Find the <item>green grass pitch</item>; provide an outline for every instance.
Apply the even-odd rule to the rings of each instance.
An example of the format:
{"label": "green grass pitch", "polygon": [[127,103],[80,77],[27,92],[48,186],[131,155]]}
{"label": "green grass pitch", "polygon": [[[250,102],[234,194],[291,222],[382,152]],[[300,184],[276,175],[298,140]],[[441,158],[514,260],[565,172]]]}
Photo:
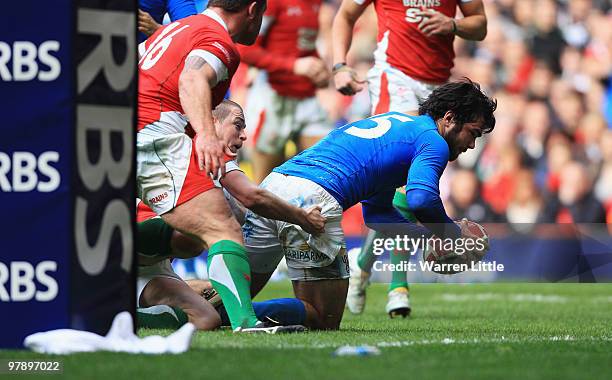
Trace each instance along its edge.
{"label": "green grass pitch", "polygon": [[[366,312],[360,316],[345,314],[341,331],[271,336],[233,334],[229,331],[198,333],[189,352],[185,354],[156,356],[103,353],[81,354],[62,357],[50,357],[24,351],[0,351],[0,359],[43,359],[58,358],[64,361],[63,378],[86,379],[245,379],[308,379],[313,380],[336,379],[467,379],[579,379],[612,378],[612,284],[417,284],[412,286],[413,317],[390,320],[384,312],[386,286],[378,284],[369,288]],[[344,344],[355,345],[370,344],[381,348],[381,356],[355,357],[333,357],[332,352]],[[277,283],[267,286],[260,299],[291,296],[290,285]],[[145,330],[142,334],[168,334],[169,331]]]}

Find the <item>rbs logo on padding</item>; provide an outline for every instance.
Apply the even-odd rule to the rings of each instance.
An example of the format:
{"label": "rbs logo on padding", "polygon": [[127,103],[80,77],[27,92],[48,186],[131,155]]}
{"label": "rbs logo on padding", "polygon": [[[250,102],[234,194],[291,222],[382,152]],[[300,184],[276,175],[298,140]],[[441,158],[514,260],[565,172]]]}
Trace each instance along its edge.
{"label": "rbs logo on padding", "polygon": [[0,40],[0,79],[5,82],[14,81],[29,81],[33,80],[46,81],[52,81],[58,78],[61,72],[61,64],[59,59],[51,53],[58,53],[60,46],[59,41],[51,40],[42,43],[38,46],[29,41],[15,41],[10,44]]}
{"label": "rbs logo on padding", "polygon": [[35,265],[25,261],[14,261],[7,263],[0,262],[0,302],[23,302],[33,300],[41,302],[48,302],[54,300],[58,294],[58,283],[50,274],[57,271],[57,262],[53,261],[43,261]]}
{"label": "rbs logo on padding", "polygon": [[0,192],[27,192],[31,191],[48,192],[56,190],[60,186],[61,178],[59,171],[51,164],[59,161],[59,153],[55,151],[50,151],[44,152],[38,156],[30,152],[22,151],[17,151],[10,154],[0,151]]}

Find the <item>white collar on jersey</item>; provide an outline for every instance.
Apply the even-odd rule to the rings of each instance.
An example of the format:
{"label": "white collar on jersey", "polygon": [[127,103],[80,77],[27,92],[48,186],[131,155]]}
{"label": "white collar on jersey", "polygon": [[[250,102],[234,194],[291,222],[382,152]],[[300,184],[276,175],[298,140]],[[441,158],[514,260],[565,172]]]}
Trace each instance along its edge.
{"label": "white collar on jersey", "polygon": [[205,15],[213,19],[222,25],[227,32],[228,30],[228,28],[225,22],[218,13],[211,9],[205,9],[201,14]]}

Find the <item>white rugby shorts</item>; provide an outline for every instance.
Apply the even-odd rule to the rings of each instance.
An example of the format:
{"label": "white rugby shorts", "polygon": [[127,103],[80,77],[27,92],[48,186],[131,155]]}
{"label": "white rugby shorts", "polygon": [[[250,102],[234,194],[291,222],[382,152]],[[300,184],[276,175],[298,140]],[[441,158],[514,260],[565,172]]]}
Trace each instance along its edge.
{"label": "white rugby shorts", "polygon": [[303,231],[298,225],[265,218],[251,212],[247,212],[243,233],[246,248],[253,273],[270,273],[274,271],[283,256],[285,256],[289,272],[289,276],[292,280],[307,281],[329,279],[348,279],[349,272],[344,235],[341,227],[342,207],[327,191],[317,184],[306,179],[273,172],[267,176],[260,186],[295,206],[306,209],[318,205],[322,207],[322,213],[327,219],[324,233],[315,237]]}
{"label": "white rugby shorts", "polygon": [[414,112],[418,111],[419,103],[423,101],[440,85],[422,82],[410,77],[399,70],[394,68],[387,64],[377,62],[368,72],[367,79],[372,109],[371,113],[374,115],[393,111],[398,112]]}
{"label": "white rugby shorts", "polygon": [[137,196],[159,216],[184,203],[198,195],[215,187],[215,185],[209,176],[203,171],[199,170],[196,154],[193,148],[192,139],[184,132],[184,128],[161,122],[157,122],[148,125],[137,133]]}
{"label": "white rugby shorts", "polygon": [[282,153],[287,142],[299,136],[324,137],[333,129],[333,124],[328,120],[328,116],[315,96],[303,99],[292,98],[279,95],[268,83],[266,73],[260,73],[250,89],[247,99],[245,115],[247,125],[254,126],[248,129],[248,141],[259,151],[270,154]]}

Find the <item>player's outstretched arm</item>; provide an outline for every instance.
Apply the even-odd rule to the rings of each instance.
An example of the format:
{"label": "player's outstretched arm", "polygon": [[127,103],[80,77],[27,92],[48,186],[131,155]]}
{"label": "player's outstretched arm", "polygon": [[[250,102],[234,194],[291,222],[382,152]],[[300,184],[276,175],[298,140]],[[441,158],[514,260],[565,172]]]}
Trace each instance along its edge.
{"label": "player's outstretched arm", "polygon": [[429,191],[416,188],[412,188],[406,192],[406,199],[408,208],[415,216],[420,223],[421,223],[437,236],[443,238],[456,238],[461,237],[461,229],[447,215],[439,196]]}
{"label": "player's outstretched arm", "polygon": [[225,174],[224,155],[224,145],[218,138],[215,131],[212,114],[212,96],[211,89],[217,82],[216,72],[203,58],[196,56],[190,56],[186,59],[184,68],[179,77],[179,96],[182,107],[196,135],[194,142],[200,170],[204,170],[214,178],[219,178]]}
{"label": "player's outstretched arm", "polygon": [[247,178],[245,174],[239,171],[232,171],[225,176],[221,181],[223,187],[247,208],[259,215],[268,218],[276,220],[280,220],[299,225],[307,232],[315,235],[324,232],[324,227],[326,219],[321,213],[321,207],[317,207],[306,210],[293,206],[270,192],[257,186]]}
{"label": "player's outstretched arm", "polygon": [[408,209],[414,214],[418,221],[439,237],[444,238],[457,238],[461,236],[460,229],[447,215],[440,198],[439,183],[450,156],[450,149],[448,144],[437,132],[432,130],[421,134],[415,144],[418,153],[413,157],[408,175],[406,189],[406,200]]}
{"label": "player's outstretched arm", "polygon": [[332,48],[333,62],[335,69],[332,74],[336,89],[344,95],[353,95],[363,89],[363,85],[356,80],[354,71],[350,67],[341,65],[342,63],[346,64],[346,58],[352,42],[352,38],[353,28],[357,20],[363,13],[370,1],[366,0],[362,4],[358,4],[355,0],[343,0],[339,9],[334,19],[332,27]]}
{"label": "player's outstretched arm", "polygon": [[414,239],[418,239],[423,237],[428,238],[433,234],[426,228],[415,223],[405,218],[393,205],[393,200],[396,189],[391,189],[387,191],[377,193],[368,199],[361,202],[364,221],[367,227],[383,234],[387,237],[403,236],[407,236]]}

